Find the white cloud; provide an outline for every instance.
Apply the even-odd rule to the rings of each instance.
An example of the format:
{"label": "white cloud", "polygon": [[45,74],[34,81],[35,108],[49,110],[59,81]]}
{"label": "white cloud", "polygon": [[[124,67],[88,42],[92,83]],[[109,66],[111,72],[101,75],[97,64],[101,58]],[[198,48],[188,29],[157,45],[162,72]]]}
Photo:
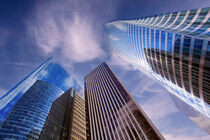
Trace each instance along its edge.
{"label": "white cloud", "polygon": [[6,90],[5,90],[1,88],[0,89],[0,97],[6,93]]}
{"label": "white cloud", "polygon": [[45,54],[58,54],[62,57],[68,58],[74,62],[83,62],[92,60],[96,58],[101,57],[104,55],[103,49],[101,47],[101,38],[98,32],[98,28],[96,24],[97,23],[94,19],[93,14],[89,11],[86,12],[86,15],[82,14],[80,10],[76,10],[73,8],[78,7],[78,3],[75,1],[65,1],[61,3],[56,0],[52,2],[47,2],[42,4],[36,9],[35,14],[35,18],[34,22],[28,22],[29,27],[28,28],[30,32],[34,33],[35,39],[38,46],[42,49]]}
{"label": "white cloud", "polygon": [[118,29],[122,31],[126,31],[126,27],[125,24],[118,22],[114,22],[106,24],[108,26],[113,26]]}
{"label": "white cloud", "polygon": [[192,128],[188,127],[184,127],[180,129],[173,128],[169,128],[169,131],[164,133],[163,132],[164,137],[168,140],[209,140],[210,138],[210,136],[209,135],[205,133],[201,133],[200,128]]}
{"label": "white cloud", "polygon": [[46,18],[42,21],[38,21],[41,22],[43,22],[42,25],[34,25],[33,30],[35,34],[35,37],[37,45],[43,49],[45,53],[49,53],[53,51],[54,51],[55,48],[59,47],[60,44],[61,46],[62,40],[62,36],[58,28],[59,28],[57,24],[56,26],[56,23],[55,18],[54,20],[52,16],[51,18],[50,16]]}
{"label": "white cloud", "polygon": [[110,39],[114,41],[120,40],[118,39],[120,38],[113,36],[115,35],[109,35],[109,39]]}
{"label": "white cloud", "polygon": [[132,81],[136,81],[135,85],[137,85],[133,90],[132,94],[137,101],[139,100],[141,101],[142,99],[147,100],[142,103],[142,102],[139,103],[143,109],[149,117],[151,119],[156,122],[165,117],[169,115],[178,111],[176,107],[174,106],[173,102],[168,94],[170,94],[167,90],[160,86],[157,82],[146,75],[140,71],[139,70],[137,74],[136,72],[135,80]]}
{"label": "white cloud", "polygon": [[112,51],[111,56],[111,57],[107,62],[109,65],[114,66],[119,66],[124,69],[127,70],[135,70],[135,68],[130,64],[119,56],[115,51]]}
{"label": "white cloud", "polygon": [[139,74],[135,77],[141,81],[138,83],[139,87],[138,85],[134,91],[134,96],[138,97],[140,95],[145,94],[149,91],[150,93],[154,93],[161,94],[162,92],[166,92],[166,90],[159,86],[154,79],[151,78],[140,71],[139,70]]}
{"label": "white cloud", "polygon": [[[124,82],[135,82],[134,85],[135,85],[131,93],[133,97],[137,100],[143,98],[141,97],[145,97],[148,99],[147,100],[144,104],[140,103],[139,103],[143,109],[148,114],[149,118],[150,118],[155,121],[160,119],[170,114],[178,111],[174,105],[173,102],[168,94],[170,94],[167,90],[162,87],[157,83],[156,83],[154,79],[150,78],[137,68],[130,64],[113,51],[110,59],[107,63],[112,66],[117,66],[123,69],[121,72],[126,72],[122,74],[121,75],[125,76],[120,79],[124,79]],[[133,77],[125,77],[129,72],[134,73],[135,71],[135,76]],[[149,95],[152,94],[152,96]]]}
{"label": "white cloud", "polygon": [[67,31],[63,41],[64,46],[63,50],[66,57],[70,57],[73,60],[77,62],[81,62],[88,61],[101,56],[103,55],[103,51],[101,48],[99,40],[94,32],[94,28],[92,23],[91,22],[91,21],[79,16],[78,14],[75,14],[73,20],[72,24],[69,27],[69,24],[65,22],[64,23],[64,27],[66,31]]}
{"label": "white cloud", "polygon": [[[171,100],[170,97],[168,97],[167,93],[163,93],[164,91],[163,89],[162,91],[158,93],[154,90],[151,90],[155,87],[151,85],[147,90],[151,92],[156,92],[156,95],[155,95],[148,99],[146,103],[142,105],[142,107],[148,115],[152,120],[156,121],[173,113],[178,112],[178,111]],[[145,94],[147,94],[146,92]]]}
{"label": "white cloud", "polygon": [[164,136],[166,140],[209,140],[210,138],[209,136],[201,136],[197,137],[190,135],[179,135],[169,134],[165,134]]}

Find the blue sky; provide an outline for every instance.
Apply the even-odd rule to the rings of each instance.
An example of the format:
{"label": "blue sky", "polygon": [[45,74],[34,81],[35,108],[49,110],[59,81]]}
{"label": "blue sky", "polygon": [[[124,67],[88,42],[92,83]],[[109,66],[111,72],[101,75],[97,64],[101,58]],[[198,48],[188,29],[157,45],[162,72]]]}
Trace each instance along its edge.
{"label": "blue sky", "polygon": [[83,77],[102,62],[106,61],[120,78],[122,82],[138,102],[162,133],[166,139],[175,140],[198,140],[206,140],[210,137],[199,128],[182,113],[176,109],[167,91],[148,77],[128,64],[112,52],[109,46],[105,31],[105,23],[121,19],[127,19],[175,11],[206,7],[210,6],[209,0],[120,0],[61,0],[20,0],[1,0],[0,5],[0,84],[0,92],[4,93],[11,88],[28,74],[36,67],[49,57],[54,57],[69,73],[73,74],[79,83],[83,86]]}

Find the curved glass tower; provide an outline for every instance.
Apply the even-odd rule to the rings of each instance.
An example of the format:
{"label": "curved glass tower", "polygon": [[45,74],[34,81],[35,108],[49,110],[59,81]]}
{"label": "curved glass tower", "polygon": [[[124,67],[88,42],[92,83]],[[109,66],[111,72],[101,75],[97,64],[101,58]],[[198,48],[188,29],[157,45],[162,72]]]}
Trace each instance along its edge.
{"label": "curved glass tower", "polygon": [[82,88],[78,85],[75,79],[70,75],[57,63],[52,60],[54,59],[49,59],[46,61],[37,68],[20,82],[13,88],[9,91],[1,96],[0,97],[0,123],[10,111],[12,108],[25,93],[37,80],[41,80],[52,84],[56,86],[65,92],[66,91],[71,87],[74,87],[78,92],[82,92]]}
{"label": "curved glass tower", "polygon": [[70,88],[73,87],[79,94],[83,92],[81,87],[77,84],[76,80],[65,71],[59,64],[55,62],[51,59],[49,59],[42,64],[13,88],[8,92],[0,97],[0,116],[1,120],[0,125],[0,139],[38,139],[47,117],[53,102],[62,94]]}
{"label": "curved glass tower", "polygon": [[174,95],[186,103],[205,116],[206,119],[200,119],[200,123],[196,123],[210,134],[210,129],[203,128],[203,124],[209,124],[210,118],[210,110],[209,106],[210,102],[210,32],[210,8],[205,8],[201,9],[197,9],[185,11],[157,15],[131,20],[122,20],[106,24],[108,37],[110,41],[111,48],[120,56],[149,76],[155,79],[166,88]]}
{"label": "curved glass tower", "polygon": [[55,100],[64,92],[61,89],[47,82],[37,80],[30,88],[21,98],[14,106],[10,112],[0,125],[0,138],[7,139],[38,139],[40,133],[50,110],[52,104],[54,100]]}

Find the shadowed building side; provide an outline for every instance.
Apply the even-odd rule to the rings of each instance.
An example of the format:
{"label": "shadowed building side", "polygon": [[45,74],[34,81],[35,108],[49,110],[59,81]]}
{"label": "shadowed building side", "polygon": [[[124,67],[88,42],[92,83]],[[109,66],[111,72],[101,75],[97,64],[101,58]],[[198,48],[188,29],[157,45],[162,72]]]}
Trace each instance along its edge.
{"label": "shadowed building side", "polygon": [[76,90],[72,88],[67,91],[67,92],[63,94],[58,98],[54,101],[49,113],[46,121],[42,130],[41,134],[39,138],[41,140],[52,140],[56,139],[63,140],[70,140],[68,139],[75,140],[79,139],[81,140],[85,140],[86,138],[86,132],[85,111],[85,105],[84,100],[80,95],[79,93],[75,91]]}
{"label": "shadowed building side", "polygon": [[71,96],[72,90],[73,89],[70,89],[55,100],[52,105],[50,111],[46,120],[43,128],[39,138],[40,140],[61,139],[61,137],[64,139],[68,139],[68,131],[70,126],[71,116],[72,111],[73,97]]}

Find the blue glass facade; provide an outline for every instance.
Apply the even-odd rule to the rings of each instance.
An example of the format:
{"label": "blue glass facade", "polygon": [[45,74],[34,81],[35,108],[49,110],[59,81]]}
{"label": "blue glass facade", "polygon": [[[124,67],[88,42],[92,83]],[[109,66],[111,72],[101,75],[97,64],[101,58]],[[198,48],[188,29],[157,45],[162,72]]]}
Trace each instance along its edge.
{"label": "blue glass facade", "polygon": [[76,80],[63,69],[59,64],[55,62],[51,59],[49,59],[46,61],[37,68],[19,83],[13,88],[9,91],[0,97],[0,123],[10,111],[12,108],[17,102],[32,85],[38,80],[40,80],[48,82],[56,86],[65,92],[65,91],[71,87],[74,87],[79,93],[83,92],[81,87],[77,84]]}
{"label": "blue glass facade", "polygon": [[15,105],[7,116],[2,122],[0,125],[0,139],[38,139],[40,133],[44,124],[53,102],[56,99],[63,93],[63,90],[62,90],[56,86],[47,82],[37,80],[21,98]]}
{"label": "blue glass facade", "polygon": [[156,80],[173,94],[205,116],[210,119],[210,75],[209,77],[210,69],[210,35],[209,31],[210,21],[209,17],[210,13],[210,8],[205,8],[201,9],[198,9],[157,15],[133,20],[122,20],[106,24],[108,37],[110,41],[110,45],[114,52],[115,52],[130,63],[152,78]]}

